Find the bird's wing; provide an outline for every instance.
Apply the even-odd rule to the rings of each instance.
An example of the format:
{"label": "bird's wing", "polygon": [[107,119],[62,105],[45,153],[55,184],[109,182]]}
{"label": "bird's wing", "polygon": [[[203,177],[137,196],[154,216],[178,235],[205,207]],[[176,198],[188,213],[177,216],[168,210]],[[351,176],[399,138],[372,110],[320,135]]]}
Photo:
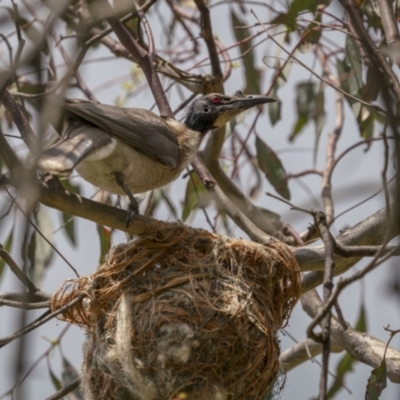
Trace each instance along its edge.
{"label": "bird's wing", "polygon": [[118,138],[128,145],[167,166],[172,167],[176,167],[179,155],[179,150],[176,138],[162,118],[148,110],[133,108],[125,108],[86,101],[73,99],[74,100],[64,100],[63,107],[72,114],[85,120],[103,129],[111,135]]}

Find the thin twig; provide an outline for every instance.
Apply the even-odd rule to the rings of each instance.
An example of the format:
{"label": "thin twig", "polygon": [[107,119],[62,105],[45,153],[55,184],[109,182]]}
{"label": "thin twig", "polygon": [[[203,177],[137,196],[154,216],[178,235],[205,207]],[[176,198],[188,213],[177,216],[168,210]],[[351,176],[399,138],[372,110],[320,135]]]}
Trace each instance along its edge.
{"label": "thin twig", "polygon": [[212,176],[199,155],[198,154],[192,162],[192,166],[198,174],[202,176],[202,181],[208,191],[214,195],[219,205],[226,213],[242,230],[248,234],[251,239],[257,242],[267,244],[275,242],[276,239],[268,235],[260,229],[248,219],[246,215],[239,210],[236,206],[225,194],[217,184],[213,181]]}
{"label": "thin twig", "polygon": [[388,184],[387,178],[387,174],[389,162],[389,147],[386,133],[387,127],[387,123],[385,123],[384,129],[382,134],[384,147],[384,164],[383,169],[381,174],[382,178],[383,189],[384,191],[386,208],[389,216],[390,212],[390,198]]}
{"label": "thin twig", "polygon": [[211,63],[212,75],[215,82],[215,87],[217,91],[222,93],[222,79],[223,75],[220,67],[220,63],[212,29],[212,26],[210,16],[210,12],[204,1],[205,0],[194,0],[197,7],[201,15],[201,35],[206,43]]}
{"label": "thin twig", "polygon": [[68,394],[79,388],[81,382],[81,378],[78,378],[73,381],[52,395],[46,398],[45,400],[59,400],[66,396]]}
{"label": "thin twig", "polygon": [[36,292],[40,290],[36,286],[31,280],[21,269],[14,260],[11,256],[4,248],[0,243],[0,257],[3,258],[17,278],[23,283],[30,292]]}
{"label": "thin twig", "polygon": [[290,206],[292,210],[294,210],[306,213],[310,215],[314,216],[315,212],[314,210],[310,210],[299,207],[295,205],[289,201],[280,197],[269,192],[265,192],[266,195],[282,202]]}
{"label": "thin twig", "polygon": [[38,318],[31,323],[22,329],[7,337],[0,339],[0,348],[1,348],[13,341],[21,337],[37,328],[55,317],[60,314],[72,307],[83,299],[83,295],[77,297],[73,300],[57,310],[53,312],[47,311]]}
{"label": "thin twig", "polygon": [[0,294],[0,306],[7,306],[12,308],[16,308],[26,310],[32,310],[37,309],[50,308],[51,304],[51,301],[39,302],[35,302],[31,303],[27,302],[20,302],[9,300],[5,300],[1,299],[1,292]]}
{"label": "thin twig", "polygon": [[[160,116],[164,118],[173,118],[173,114],[163,89],[157,72],[155,58],[154,47],[152,44],[148,53],[144,48],[140,46],[136,38],[132,37],[132,32],[129,32],[125,26],[116,17],[109,17],[108,21],[113,29],[118,38],[123,45],[131,54],[135,62],[137,62],[143,71],[158,107],[160,111]],[[136,4],[136,10],[141,21],[145,27],[146,34],[151,45],[153,38],[151,31],[144,13],[138,4]],[[110,5],[106,0],[99,0],[99,4],[109,16],[113,15],[113,10]]]}
{"label": "thin twig", "polygon": [[[334,239],[329,230],[329,225],[327,220],[325,214],[321,212],[317,212],[314,217],[325,247],[325,262],[323,286],[323,300],[325,304],[331,296],[333,285],[333,276],[334,262],[333,258],[334,252]],[[322,355],[322,363],[320,383],[319,400],[326,400],[328,377],[330,350],[330,327],[331,315],[328,311],[326,315],[322,320],[321,327],[320,342],[321,340],[323,348]],[[315,340],[316,336],[312,334],[311,338]],[[308,330],[307,333],[312,332]]]}
{"label": "thin twig", "polygon": [[363,45],[370,56],[371,60],[375,60],[376,63],[382,71],[382,76],[386,83],[391,89],[397,100],[400,101],[400,82],[383,53],[375,44],[364,25],[364,22],[355,3],[351,0],[339,0],[346,11],[353,24],[354,27]]}
{"label": "thin twig", "polygon": [[2,181],[2,186],[8,183],[7,180],[14,185],[19,186],[24,180],[27,175],[27,171],[24,166],[15,153],[5,138],[0,126],[0,156],[4,161],[10,172],[8,174],[8,179],[6,179],[6,175],[1,175]]}
{"label": "thin twig", "polygon": [[5,397],[12,396],[13,391],[20,386],[31,373],[43,358],[47,356],[54,348],[56,346],[60,343],[61,340],[68,330],[72,325],[67,323],[61,332],[58,336],[56,340],[52,340],[50,344],[50,347],[34,362],[32,364],[26,371],[24,375],[14,383],[14,384],[9,390],[4,393],[0,395],[0,400],[3,400]]}
{"label": "thin twig", "polygon": [[[334,132],[329,137],[329,138],[326,150],[326,156],[325,167],[322,176],[322,190],[321,195],[324,205],[324,209],[328,225],[330,225],[334,218],[334,204],[332,194],[331,171],[335,162],[335,155],[337,146],[342,130],[344,122],[344,100],[343,96],[340,92],[336,91],[335,106],[336,116]],[[324,71],[329,81],[336,87],[340,86],[337,78],[331,72],[325,57],[323,53],[319,51],[318,55],[322,62]]]}
{"label": "thin twig", "polygon": [[37,154],[38,150],[38,145],[37,138],[32,129],[27,119],[22,111],[20,107],[13,97],[5,88],[1,95],[0,100],[3,104],[6,109],[10,114],[13,121],[17,127],[20,133],[22,138],[33,155]]}
{"label": "thin twig", "polygon": [[16,206],[21,212],[24,215],[28,222],[34,229],[46,242],[64,261],[74,272],[78,278],[80,276],[78,272],[77,271],[61,252],[50,242],[36,225],[31,221],[29,217],[9,191],[7,188],[4,188],[7,193],[13,202]]}
{"label": "thin twig", "polygon": [[[384,188],[379,189],[379,190],[368,197],[359,202],[343,211],[334,218],[334,221],[348,212],[356,208],[361,205],[370,200],[376,196],[384,190]],[[387,182],[388,184],[392,182],[396,179],[397,174],[394,176]],[[389,203],[389,205],[389,211],[391,208]]]}
{"label": "thin twig", "polygon": [[311,68],[309,67],[299,59],[292,54],[287,50],[276,40],[269,34],[267,29],[254,12],[252,9],[251,12],[264,29],[269,39],[271,40],[287,54],[292,58],[299,64],[313,75],[317,77],[318,79],[342,94],[364,105],[382,113],[386,114],[386,111],[377,105],[371,104],[344,91],[341,88],[334,85],[328,80],[323,78],[319,75]]}
{"label": "thin twig", "polygon": [[331,307],[334,305],[343,289],[359,279],[363,278],[366,274],[370,272],[375,268],[383,263],[392,257],[394,250],[392,252],[388,252],[385,256],[381,257],[384,247],[383,245],[380,252],[377,253],[374,258],[366,267],[347,278],[341,279],[337,284],[335,289],[328,300],[324,303],[323,307],[318,315],[314,319],[308,327],[306,332],[312,336],[313,336],[312,331],[316,325],[318,325],[322,320],[330,311]]}

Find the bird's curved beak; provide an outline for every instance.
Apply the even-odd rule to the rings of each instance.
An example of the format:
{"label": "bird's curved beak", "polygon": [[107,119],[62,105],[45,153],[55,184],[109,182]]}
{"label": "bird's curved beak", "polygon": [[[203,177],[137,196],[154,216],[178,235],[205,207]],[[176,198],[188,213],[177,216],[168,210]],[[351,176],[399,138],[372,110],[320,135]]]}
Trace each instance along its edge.
{"label": "bird's curved beak", "polygon": [[226,123],[237,115],[253,107],[267,103],[274,102],[278,101],[276,99],[261,95],[244,95],[241,91],[237,91],[233,96],[226,96],[223,103],[218,106],[218,116],[213,124],[213,128],[217,128],[226,124]]}
{"label": "bird's curved beak", "polygon": [[220,108],[224,108],[226,111],[231,110],[243,111],[250,108],[263,104],[274,102],[279,101],[273,98],[261,95],[244,95],[242,92],[238,91],[231,97],[230,101]]}

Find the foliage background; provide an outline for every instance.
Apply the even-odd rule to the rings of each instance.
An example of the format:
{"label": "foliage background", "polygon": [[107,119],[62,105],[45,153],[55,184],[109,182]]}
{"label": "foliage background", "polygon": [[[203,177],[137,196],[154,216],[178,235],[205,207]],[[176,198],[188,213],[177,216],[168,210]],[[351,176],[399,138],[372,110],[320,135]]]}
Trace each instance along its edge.
{"label": "foliage background", "polygon": [[[256,116],[256,111],[250,112],[224,144],[221,161],[229,176],[238,166],[238,174],[234,180],[256,205],[277,213],[298,232],[303,232],[313,221],[309,215],[292,210],[285,204],[265,195],[265,191],[276,193],[289,197],[294,205],[308,209],[324,209],[321,197],[321,177],[315,173],[289,179],[287,189],[279,165],[269,170],[273,177],[268,180],[255,165],[256,145],[255,133],[278,156],[287,174],[325,168],[326,152],[338,115],[335,107],[336,91],[328,87],[297,62],[290,61],[270,93],[281,101],[280,116],[275,108],[265,108],[248,140],[246,149],[236,164],[232,163],[231,150],[240,148],[240,141],[246,138]],[[262,20],[277,23],[272,31],[280,44],[290,51],[298,44],[307,27],[315,28],[320,21],[328,25],[312,33],[308,44],[301,45],[294,55],[320,76],[324,74],[317,51],[324,53],[330,73],[340,81],[342,90],[384,107],[383,97],[374,98],[371,92],[385,86],[381,75],[369,76],[367,63],[357,44],[348,37],[344,10],[338,2],[327,3],[295,0],[291,2],[209,2],[213,32],[226,49],[234,68],[223,86],[227,94],[243,88],[247,93],[264,93],[269,89],[277,68],[288,56],[267,37],[262,27],[232,29],[244,25],[252,26],[257,22],[250,10]],[[25,382],[13,392],[16,398],[44,398],[54,392],[60,382],[68,382],[70,371],[66,360],[78,370],[84,334],[75,327],[70,327],[59,344],[36,366],[36,362],[65,328],[63,323],[53,320],[37,330],[1,349],[0,397],[28,372]],[[359,205],[382,188],[382,173],[385,163],[385,147],[381,140],[355,148],[339,162],[332,177],[333,198],[336,216],[356,204],[358,206],[336,220],[330,229],[334,235],[371,215],[386,204],[384,191]],[[142,73],[132,62],[114,54],[102,43],[88,51],[79,69],[80,82],[67,90],[68,97],[84,97],[89,93],[101,102],[150,109],[155,104]],[[339,301],[346,320],[355,325],[365,310],[365,330],[385,343],[390,336],[382,329],[389,324],[395,330],[399,325],[399,272],[397,259],[394,258],[342,292]],[[111,244],[127,240],[122,232],[111,232],[78,217],[64,226],[69,217],[41,205],[30,216],[81,275],[92,273]],[[62,281],[74,275],[61,258],[46,246],[39,252],[40,239],[26,223],[26,218],[14,207],[0,222],[0,243],[6,246],[12,234],[11,253],[18,264],[27,266],[30,274],[43,291],[53,293]],[[186,37],[187,33],[174,17],[168,2],[158,1],[147,15],[156,41],[157,53],[174,62],[180,49],[184,49],[190,57],[178,67],[184,70],[195,66],[195,73],[210,73],[209,56],[202,40],[198,38],[199,54],[191,54],[192,42]],[[361,140],[381,135],[384,127],[378,113],[361,110],[360,103],[343,100],[344,112],[341,136],[336,149],[336,156]],[[188,178],[181,177],[168,188],[143,197],[141,208],[159,220],[175,220],[188,214],[187,188]],[[19,65],[17,72],[22,90],[36,92],[41,89],[32,83],[45,82],[50,74],[32,72],[50,62],[56,67],[58,79],[67,71],[66,62],[55,37],[48,36],[47,46],[31,62]],[[315,362],[308,361],[288,373],[283,399],[317,397],[320,368]],[[38,21],[47,19],[48,9],[44,2],[17,2],[20,15],[19,26],[30,25],[21,32],[26,41],[24,52],[37,48],[37,38],[44,30]],[[341,390],[336,399],[362,399],[372,367],[355,362],[354,371],[346,374],[346,385],[353,393]],[[1,45],[2,69],[9,68],[6,38],[15,52],[18,44],[11,3],[4,2],[0,12],[3,33]],[[0,336],[4,337],[40,315],[42,311],[19,312],[15,309],[3,307],[1,313]],[[283,350],[293,346],[293,339],[303,339],[310,320],[298,304],[294,312],[289,326],[281,336]],[[202,203],[218,231],[246,237],[244,232],[217,211],[209,195],[203,194]],[[381,24],[371,2],[357,5],[377,44],[383,43]],[[167,92],[173,111],[192,93],[181,85],[175,85]],[[22,289],[6,266],[0,273],[0,290],[10,292]],[[44,142],[50,138],[50,129],[43,130],[35,107],[28,101],[27,108],[34,131],[44,135]],[[192,211],[186,220],[190,225],[210,229],[203,212],[198,209]],[[92,196],[97,190],[75,176],[69,181],[86,197]],[[74,21],[66,20],[54,23],[56,35],[71,35]],[[10,134],[19,135],[2,107],[2,130]],[[397,399],[400,393],[397,385],[390,382],[381,399]],[[26,157],[26,149],[18,139],[7,138],[20,157]],[[70,57],[76,55],[75,42],[72,38],[61,41]],[[10,196],[3,189],[0,201],[2,216],[10,206]],[[193,4],[175,3],[190,15],[199,15]],[[393,147],[390,147],[387,178],[394,176]],[[344,353],[331,357],[330,370],[333,374]],[[237,44],[254,32],[261,32],[249,44]],[[366,258],[346,275],[350,275],[367,264]],[[201,29],[188,21],[193,34],[198,35]],[[398,349],[400,339],[396,336],[390,345]],[[163,77],[163,84],[166,89],[173,80]],[[106,197],[106,201],[116,204],[116,197]],[[388,190],[392,196],[396,188],[392,184]],[[178,113],[178,119],[185,115],[183,110]],[[398,75],[398,67],[393,63],[393,69]],[[21,191],[17,197],[23,202]],[[2,173],[7,167],[2,163]]]}

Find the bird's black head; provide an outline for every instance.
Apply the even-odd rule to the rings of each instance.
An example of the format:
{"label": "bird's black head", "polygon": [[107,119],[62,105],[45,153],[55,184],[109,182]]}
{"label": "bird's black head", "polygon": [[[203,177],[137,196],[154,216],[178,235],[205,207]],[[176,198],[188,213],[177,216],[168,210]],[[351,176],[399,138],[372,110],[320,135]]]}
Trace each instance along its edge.
{"label": "bird's black head", "polygon": [[205,134],[207,132],[212,129],[220,127],[224,125],[235,116],[248,109],[261,104],[278,101],[272,98],[260,95],[244,95],[241,91],[237,91],[233,96],[228,96],[216,93],[214,93],[199,97],[192,102],[185,120],[185,125],[191,129]]}

